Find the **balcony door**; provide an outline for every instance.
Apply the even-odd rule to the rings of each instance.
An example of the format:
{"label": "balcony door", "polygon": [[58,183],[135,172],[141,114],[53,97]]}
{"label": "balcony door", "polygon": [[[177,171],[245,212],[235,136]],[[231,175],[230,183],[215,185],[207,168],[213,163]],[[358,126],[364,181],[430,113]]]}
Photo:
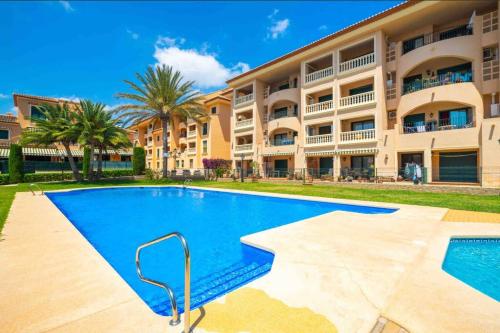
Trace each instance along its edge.
{"label": "balcony door", "polygon": [[404,126],[407,127],[413,127],[424,126],[425,124],[425,113],[421,113],[417,114],[409,115],[405,117],[404,118]]}
{"label": "balcony door", "polygon": [[452,128],[463,128],[467,126],[467,125],[471,123],[471,112],[470,108],[463,108],[461,109],[457,109],[441,111],[439,113],[439,126],[449,126]]}
{"label": "balcony door", "polygon": [[365,156],[352,156],[351,159],[351,168],[354,169],[368,169],[373,167],[374,165],[374,156],[372,155],[369,155]]}

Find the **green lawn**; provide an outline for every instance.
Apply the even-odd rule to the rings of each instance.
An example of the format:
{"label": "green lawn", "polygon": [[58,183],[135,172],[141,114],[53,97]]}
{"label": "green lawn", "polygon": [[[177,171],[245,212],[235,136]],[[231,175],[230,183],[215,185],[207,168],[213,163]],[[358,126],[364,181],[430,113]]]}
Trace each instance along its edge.
{"label": "green lawn", "polygon": [[[475,195],[451,193],[435,193],[395,189],[388,190],[359,188],[332,185],[328,186],[285,184],[257,183],[219,182],[198,181],[192,184],[197,186],[278,193],[293,194],[323,197],[398,203],[449,208],[454,209],[500,213],[500,197],[496,195]],[[39,185],[46,191],[60,189],[88,187],[163,184],[171,184],[175,182],[167,181],[129,180],[107,180],[94,183],[77,183],[73,182],[55,183],[44,183]],[[21,184],[14,186],[0,186],[0,233],[16,192],[22,192],[29,191],[28,184]]]}

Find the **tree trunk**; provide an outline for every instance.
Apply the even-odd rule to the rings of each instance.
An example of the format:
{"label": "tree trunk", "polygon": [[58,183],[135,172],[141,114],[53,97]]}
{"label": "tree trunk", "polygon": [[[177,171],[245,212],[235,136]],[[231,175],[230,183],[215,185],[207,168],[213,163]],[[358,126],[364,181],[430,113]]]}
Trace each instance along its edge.
{"label": "tree trunk", "polygon": [[78,181],[81,181],[81,176],[78,169],[71,151],[69,143],[63,143],[64,149],[65,147],[66,154],[68,157],[69,162],[73,175],[74,179]]}
{"label": "tree trunk", "polygon": [[163,152],[163,167],[162,174],[163,178],[167,178],[168,174],[168,158],[166,152],[167,154],[168,144],[168,132],[167,128],[169,123],[168,118],[162,118],[161,121],[162,125],[163,139],[163,144],[162,148]]}
{"label": "tree trunk", "polygon": [[94,165],[94,144],[91,144],[90,147],[90,154],[89,167],[88,174],[87,176],[89,181],[93,181],[94,179],[94,173],[93,169]]}
{"label": "tree trunk", "polygon": [[100,179],[102,175],[103,157],[103,149],[101,145],[99,148],[98,160],[97,169],[97,179]]}

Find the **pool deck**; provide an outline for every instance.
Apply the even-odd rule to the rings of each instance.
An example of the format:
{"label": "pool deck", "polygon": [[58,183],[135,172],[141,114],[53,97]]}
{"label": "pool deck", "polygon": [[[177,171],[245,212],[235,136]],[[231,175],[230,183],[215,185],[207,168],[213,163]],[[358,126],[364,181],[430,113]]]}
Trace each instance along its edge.
{"label": "pool deck", "polygon": [[[242,242],[273,251],[276,256],[271,273],[207,305],[201,319],[199,310],[192,311],[192,321],[197,321],[194,332],[251,332],[255,333],[302,332],[370,332],[380,316],[390,319],[412,333],[447,332],[500,332],[500,303],[472,288],[444,272],[441,268],[450,236],[500,236],[500,224],[448,222],[442,221],[448,209],[404,205],[271,194],[264,195],[397,208],[397,213],[370,215],[345,212],[334,212],[243,237]],[[0,326],[2,332],[181,332],[182,326],[169,327],[166,318],[154,314],[146,305],[52,203],[46,196],[34,196],[29,193],[17,193],[0,240]]]}

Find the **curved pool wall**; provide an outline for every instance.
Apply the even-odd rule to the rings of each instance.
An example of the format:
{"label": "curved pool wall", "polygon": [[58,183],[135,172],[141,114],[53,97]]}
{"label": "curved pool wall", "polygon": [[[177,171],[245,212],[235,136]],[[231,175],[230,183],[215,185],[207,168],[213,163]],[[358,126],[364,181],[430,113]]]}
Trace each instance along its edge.
{"label": "curved pool wall", "polygon": [[461,238],[457,237],[451,239],[449,243],[445,258],[442,265],[443,270],[477,290],[491,297],[497,301],[500,301],[500,238],[482,238],[478,237],[472,238]]}
{"label": "curved pool wall", "polygon": [[[171,310],[165,292],[160,288],[142,282],[137,276],[135,269],[135,251],[140,244],[174,231],[179,231],[187,238],[191,253],[191,304],[194,309],[269,272],[274,258],[274,254],[241,243],[240,238],[246,235],[338,210],[368,214],[381,214],[392,213],[397,209],[353,205],[209,190],[185,189],[174,187],[127,187],[123,188],[91,189],[47,193],[48,198],[55,204],[79,231],[149,306],[155,312],[162,315],[171,315]],[[183,251],[175,239],[142,250],[141,263],[144,276],[168,283],[175,292],[180,312],[183,312]]]}

